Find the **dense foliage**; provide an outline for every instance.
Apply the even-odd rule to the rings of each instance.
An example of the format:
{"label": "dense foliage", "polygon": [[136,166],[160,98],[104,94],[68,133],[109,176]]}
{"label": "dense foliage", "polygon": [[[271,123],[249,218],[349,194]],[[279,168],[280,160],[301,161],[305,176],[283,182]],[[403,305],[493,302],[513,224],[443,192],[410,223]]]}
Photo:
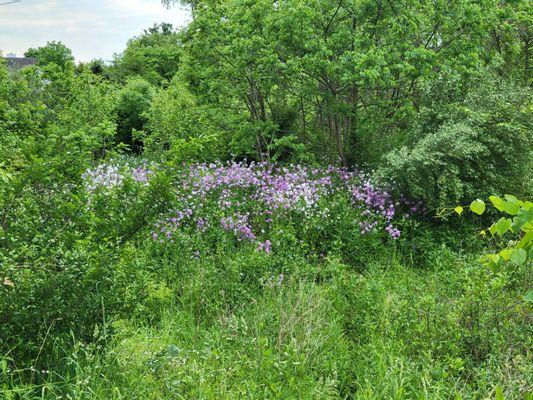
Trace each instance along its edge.
{"label": "dense foliage", "polygon": [[37,60],[37,65],[41,66],[45,66],[53,63],[62,68],[74,67],[74,57],[70,49],[62,43],[53,41],[54,42],[48,42],[45,46],[38,48],[30,48],[24,53],[25,57],[34,58]]}
{"label": "dense foliage", "polygon": [[531,90],[498,80],[498,76],[490,75],[475,81],[477,87],[469,93],[461,104],[446,105],[442,125],[432,128],[428,120],[434,117],[434,110],[422,110],[420,126],[416,129],[416,135],[400,148],[392,151],[386,155],[386,162],[379,171],[381,176],[394,178],[400,185],[405,194],[423,199],[433,206],[445,207],[463,200],[470,200],[478,196],[487,197],[493,193],[515,193],[528,195],[532,192],[533,122],[531,115]]}
{"label": "dense foliage", "polygon": [[[372,1],[368,0],[304,1],[195,0],[179,2],[190,8],[192,21],[180,30],[165,22],[147,29],[109,63],[99,60],[76,65],[70,50],[58,41],[27,51],[38,65],[9,71],[0,59],[0,395],[6,399],[60,398],[85,399],[236,399],[408,399],[533,398],[531,224],[533,114],[530,64],[532,13],[531,1]],[[466,204],[479,218],[465,218]]]}
{"label": "dense foliage", "polygon": [[144,30],[143,34],[130,40],[125,51],[121,55],[116,57],[109,74],[122,83],[129,77],[134,76],[139,76],[153,84],[162,84],[166,81],[170,81],[176,72],[180,64],[180,58],[181,52],[179,35],[174,29],[171,24],[163,23]]}

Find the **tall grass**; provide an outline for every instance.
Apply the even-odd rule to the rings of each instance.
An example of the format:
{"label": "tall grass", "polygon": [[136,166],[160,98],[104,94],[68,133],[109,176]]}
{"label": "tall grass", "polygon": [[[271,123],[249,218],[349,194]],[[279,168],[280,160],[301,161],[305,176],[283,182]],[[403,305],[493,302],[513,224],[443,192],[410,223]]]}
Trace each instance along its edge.
{"label": "tall grass", "polygon": [[7,398],[140,399],[414,399],[445,399],[494,398],[497,389],[509,399],[531,398],[533,369],[531,361],[531,327],[526,315],[512,308],[514,301],[512,293],[495,290],[497,282],[482,272],[473,256],[460,256],[442,248],[432,254],[433,265],[422,269],[408,267],[384,254],[381,261],[369,264],[367,272],[359,275],[334,257],[318,262],[272,260],[257,268],[255,283],[245,277],[251,265],[242,260],[266,263],[253,254],[225,254],[226,258],[187,262],[188,267],[180,270],[181,278],[176,279],[176,269],[183,262],[170,256],[157,272],[157,280],[146,285],[148,293],[131,317],[110,322],[98,342],[87,345],[73,338],[70,344],[56,342],[57,355],[60,359],[54,370],[37,372],[33,383],[22,385],[16,378],[31,371],[4,371],[2,395]]}

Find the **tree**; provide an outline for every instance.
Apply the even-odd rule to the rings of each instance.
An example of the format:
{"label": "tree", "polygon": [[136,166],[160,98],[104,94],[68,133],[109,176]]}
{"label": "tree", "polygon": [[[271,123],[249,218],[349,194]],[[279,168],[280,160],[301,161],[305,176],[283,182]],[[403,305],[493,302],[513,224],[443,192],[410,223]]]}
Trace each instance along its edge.
{"label": "tree", "polygon": [[241,0],[185,2],[193,8],[193,20],[183,35],[183,58],[181,74],[201,103],[218,107],[234,124],[225,124],[229,130],[253,143],[258,158],[269,159],[272,146],[280,137],[280,113],[294,116],[288,125],[300,141],[328,156],[332,154],[344,165],[368,161],[376,162],[382,152],[400,144],[420,106],[419,91],[429,81],[438,80],[443,71],[454,70],[462,82],[471,79],[490,58],[486,59],[488,38],[487,33],[497,22],[498,5],[488,2],[478,4],[467,0],[428,2],[405,0],[400,2],[364,0],[307,1],[290,0],[282,2]]}
{"label": "tree", "polygon": [[25,56],[28,57],[37,59],[37,65],[41,66],[45,66],[53,63],[65,69],[74,67],[74,58],[70,49],[60,42],[51,41],[53,42],[47,42],[46,46],[35,48],[31,48],[26,51]]}
{"label": "tree", "polygon": [[118,82],[125,83],[130,76],[139,76],[151,83],[157,86],[165,81],[170,81],[179,68],[180,62],[180,41],[178,32],[174,29],[172,25],[167,23],[163,23],[144,30],[143,34],[130,40],[125,51],[119,55],[116,54],[111,73]]}

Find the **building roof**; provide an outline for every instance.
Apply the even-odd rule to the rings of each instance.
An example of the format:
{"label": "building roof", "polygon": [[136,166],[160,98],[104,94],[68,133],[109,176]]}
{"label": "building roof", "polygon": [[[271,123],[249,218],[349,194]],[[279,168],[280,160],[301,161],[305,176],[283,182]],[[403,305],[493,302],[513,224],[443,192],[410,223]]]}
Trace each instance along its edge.
{"label": "building roof", "polygon": [[7,57],[9,58],[4,58],[6,65],[8,69],[17,70],[21,69],[28,66],[35,65],[37,61],[35,58],[21,57],[17,57],[13,58]]}

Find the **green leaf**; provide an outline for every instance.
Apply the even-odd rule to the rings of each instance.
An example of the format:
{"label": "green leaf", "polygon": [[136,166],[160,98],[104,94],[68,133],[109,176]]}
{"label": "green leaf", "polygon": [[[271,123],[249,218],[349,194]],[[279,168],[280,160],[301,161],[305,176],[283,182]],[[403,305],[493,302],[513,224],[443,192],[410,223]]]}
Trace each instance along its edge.
{"label": "green leaf", "polygon": [[533,303],[533,290],[529,290],[523,297],[524,301],[531,303]]}
{"label": "green leaf", "polygon": [[508,202],[513,203],[517,203],[518,201],[518,200],[515,196],[507,194],[503,196],[505,197],[505,198]]}
{"label": "green leaf", "polygon": [[503,211],[504,207],[504,200],[499,197],[495,196],[490,196],[489,199],[495,208],[499,210],[499,211]]}
{"label": "green leaf", "polygon": [[530,245],[533,240],[533,231],[528,231],[523,237],[517,244],[515,247],[520,248],[526,248]]}
{"label": "green leaf", "polygon": [[508,214],[512,215],[516,215],[520,211],[520,207],[518,203],[510,202],[504,202],[503,206],[503,210]]}
{"label": "green leaf", "polygon": [[458,206],[454,208],[454,211],[459,215],[461,215],[463,211],[464,210],[462,206]]}
{"label": "green leaf", "polygon": [[512,222],[509,218],[501,217],[497,222],[492,225],[489,229],[492,235],[495,235],[496,233],[501,236],[503,235],[511,228]]}
{"label": "green leaf", "polygon": [[504,400],[504,395],[502,390],[498,385],[495,389],[495,400]]}
{"label": "green leaf", "polygon": [[498,253],[505,261],[509,261],[514,250],[510,248],[505,248],[507,249],[502,250]]}
{"label": "green leaf", "polygon": [[521,209],[517,214],[513,221],[513,228],[516,229],[520,229],[530,221],[533,221],[533,209],[525,210],[527,209]]}
{"label": "green leaf", "polygon": [[482,200],[478,199],[475,199],[470,205],[470,207],[471,211],[479,215],[481,215],[484,213],[485,209],[485,204]]}
{"label": "green leaf", "polygon": [[527,252],[522,248],[518,248],[520,249],[515,249],[510,256],[510,260],[513,264],[518,265],[523,265],[525,262],[527,258]]}

